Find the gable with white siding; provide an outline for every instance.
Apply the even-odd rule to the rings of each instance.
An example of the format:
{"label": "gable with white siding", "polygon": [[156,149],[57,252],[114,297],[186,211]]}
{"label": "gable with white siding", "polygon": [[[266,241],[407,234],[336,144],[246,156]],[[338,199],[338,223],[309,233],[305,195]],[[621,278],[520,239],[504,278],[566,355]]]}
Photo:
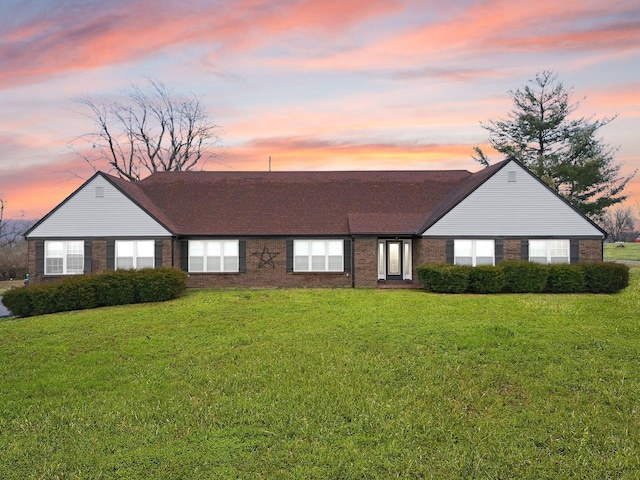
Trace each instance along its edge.
{"label": "gable with white siding", "polygon": [[117,188],[102,176],[99,173],[82,186],[28,234],[28,238],[59,237],[79,238],[102,237],[159,237],[172,235],[169,231]]}
{"label": "gable with white siding", "polygon": [[532,174],[512,160],[424,232],[423,236],[454,236],[461,237],[480,236],[495,237],[500,236],[555,237],[590,236],[600,238],[604,237],[603,233],[565,202],[537,180]]}

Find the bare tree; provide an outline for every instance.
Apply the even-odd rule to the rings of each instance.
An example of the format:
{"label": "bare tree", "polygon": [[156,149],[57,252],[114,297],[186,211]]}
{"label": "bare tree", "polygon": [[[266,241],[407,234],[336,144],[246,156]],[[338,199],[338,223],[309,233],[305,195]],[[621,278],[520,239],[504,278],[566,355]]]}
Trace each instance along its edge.
{"label": "bare tree", "polygon": [[21,231],[19,223],[14,222],[9,222],[4,217],[4,213],[7,201],[0,197],[0,247],[11,246],[19,241],[24,231]]}
{"label": "bare tree", "polygon": [[87,150],[71,147],[96,170],[105,167],[119,176],[130,181],[138,181],[148,175],[160,171],[182,171],[189,170],[215,156],[212,150],[220,141],[219,127],[211,123],[199,97],[192,95],[179,95],[168,89],[166,85],[158,80],[148,79],[147,89],[133,84],[125,93],[125,101],[96,101],[87,97],[75,100],[86,110],[96,129],[78,138],[87,142],[92,148]]}
{"label": "bare tree", "polygon": [[602,218],[602,225],[612,241],[617,242],[623,241],[633,232],[635,224],[635,218],[633,210],[631,207],[619,207],[615,209],[608,209]]}
{"label": "bare tree", "polygon": [[25,275],[28,269],[27,250],[27,242],[23,236],[31,223],[24,220],[25,219],[9,220],[4,218],[7,201],[0,197],[0,280],[7,279],[18,278]]}

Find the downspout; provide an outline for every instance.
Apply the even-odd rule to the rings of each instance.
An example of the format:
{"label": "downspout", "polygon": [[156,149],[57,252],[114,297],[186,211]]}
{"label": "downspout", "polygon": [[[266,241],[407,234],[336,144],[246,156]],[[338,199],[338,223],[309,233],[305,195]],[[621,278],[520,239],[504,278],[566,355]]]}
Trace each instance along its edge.
{"label": "downspout", "polygon": [[351,278],[352,288],[355,288],[355,238],[352,234],[351,239]]}

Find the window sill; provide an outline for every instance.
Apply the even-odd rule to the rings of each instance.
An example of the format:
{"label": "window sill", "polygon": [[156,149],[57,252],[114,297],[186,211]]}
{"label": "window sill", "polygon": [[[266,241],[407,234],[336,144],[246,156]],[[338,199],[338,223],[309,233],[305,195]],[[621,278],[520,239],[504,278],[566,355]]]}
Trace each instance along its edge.
{"label": "window sill", "polygon": [[187,272],[187,276],[196,275],[216,276],[225,275],[238,275],[246,272]]}
{"label": "window sill", "polygon": [[286,273],[291,273],[295,275],[332,275],[336,276],[349,275],[349,273],[344,271],[328,272],[297,271],[293,271],[295,272],[288,272]]}

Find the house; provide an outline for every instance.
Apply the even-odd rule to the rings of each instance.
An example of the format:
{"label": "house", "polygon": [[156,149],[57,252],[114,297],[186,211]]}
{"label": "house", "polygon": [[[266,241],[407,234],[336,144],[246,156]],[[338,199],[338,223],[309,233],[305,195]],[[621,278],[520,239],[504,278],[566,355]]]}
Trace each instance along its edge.
{"label": "house", "polygon": [[451,263],[469,265],[495,264],[507,259],[525,259],[544,263],[602,261],[604,231],[561,198],[516,160],[508,159],[472,174],[466,171],[217,172],[161,172],[135,184],[98,172],[28,231],[30,279],[36,282],[67,275],[118,269],[170,266],[188,271],[188,286],[243,287],[375,287],[381,285],[417,285],[416,267],[426,263]]}

